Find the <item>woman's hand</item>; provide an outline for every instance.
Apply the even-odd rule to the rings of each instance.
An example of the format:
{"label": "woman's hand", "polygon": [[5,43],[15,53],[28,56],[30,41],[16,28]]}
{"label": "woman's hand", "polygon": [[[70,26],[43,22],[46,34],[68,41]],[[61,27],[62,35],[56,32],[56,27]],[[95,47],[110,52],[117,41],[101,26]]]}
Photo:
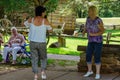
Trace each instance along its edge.
{"label": "woman's hand", "polygon": [[89,36],[97,36],[97,34],[95,33],[89,33]]}
{"label": "woman's hand", "polygon": [[103,23],[99,23],[101,24],[98,24],[98,27],[100,31],[97,33],[89,33],[90,36],[99,36],[103,34],[105,29],[104,28]]}
{"label": "woman's hand", "polygon": [[32,22],[32,18],[31,17],[28,19],[28,23],[31,23]]}

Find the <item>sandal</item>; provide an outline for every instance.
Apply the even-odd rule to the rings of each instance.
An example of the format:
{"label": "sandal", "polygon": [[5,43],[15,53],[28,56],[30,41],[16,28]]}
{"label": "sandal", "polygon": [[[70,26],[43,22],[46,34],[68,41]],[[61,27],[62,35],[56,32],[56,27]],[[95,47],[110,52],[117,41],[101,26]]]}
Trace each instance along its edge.
{"label": "sandal", "polygon": [[34,80],[38,80],[38,78],[34,78]]}

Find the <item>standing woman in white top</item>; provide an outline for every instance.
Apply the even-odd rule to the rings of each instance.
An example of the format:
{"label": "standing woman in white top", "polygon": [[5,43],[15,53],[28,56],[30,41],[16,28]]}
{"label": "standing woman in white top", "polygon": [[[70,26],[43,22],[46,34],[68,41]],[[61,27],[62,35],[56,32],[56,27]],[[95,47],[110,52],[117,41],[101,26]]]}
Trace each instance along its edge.
{"label": "standing woman in white top", "polygon": [[49,23],[47,19],[44,18],[46,14],[45,15],[46,11],[46,8],[41,6],[39,6],[35,8],[35,17],[33,18],[28,19],[25,23],[24,23],[27,28],[28,26],[30,30],[29,31],[29,37],[28,35],[30,43],[30,47],[32,62],[32,67],[34,74],[34,80],[37,80],[38,78],[38,62],[40,58],[41,64],[41,77],[42,79],[46,79],[46,75],[45,71],[47,63],[47,59],[46,44],[46,33],[47,31],[52,32],[52,28],[51,28]]}

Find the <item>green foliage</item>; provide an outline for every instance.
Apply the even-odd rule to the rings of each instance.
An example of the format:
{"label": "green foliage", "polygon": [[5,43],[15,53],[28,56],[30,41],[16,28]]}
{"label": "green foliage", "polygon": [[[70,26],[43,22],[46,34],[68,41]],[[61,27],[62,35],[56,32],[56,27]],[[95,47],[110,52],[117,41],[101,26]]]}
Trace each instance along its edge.
{"label": "green foliage", "polygon": [[27,7],[29,3],[28,4],[26,0],[0,0],[0,5],[4,7],[4,9],[5,13],[9,13],[18,11],[23,10]]}
{"label": "green foliage", "polygon": [[111,3],[111,9],[113,12],[114,16],[119,17],[120,17],[120,12],[119,14],[120,10],[120,1],[115,1],[117,2]]}
{"label": "green foliage", "polygon": [[100,17],[120,17],[120,13],[119,15],[120,9],[120,1],[118,0],[70,0],[72,1],[68,4],[72,4],[70,3],[74,2],[74,5],[70,5],[68,6],[72,6],[72,7],[74,11],[75,13],[76,11],[77,16],[81,18],[85,18],[87,15],[87,10],[90,5],[90,4],[95,5],[98,7]]}
{"label": "green foliage", "polygon": [[99,9],[101,9],[99,11],[99,15],[102,17],[120,17],[120,13],[119,15],[120,9],[120,1],[115,1],[111,2],[107,2],[103,3],[101,2]]}
{"label": "green foliage", "polygon": [[[99,6],[99,15],[102,17],[120,17],[120,13],[119,15],[120,9],[120,1],[118,0],[85,0],[87,1],[83,0],[69,0],[65,3],[68,3],[63,7],[63,11],[67,11],[74,12],[79,16],[77,17],[86,17],[87,15],[87,9],[89,5],[89,1],[90,2],[98,6]],[[33,13],[34,5],[32,4],[37,4],[33,1],[35,0],[0,0],[0,8],[1,6],[4,10],[4,13],[7,14],[12,14],[16,12],[21,11],[26,12],[28,9],[28,13],[29,11],[32,15]],[[47,13],[54,12],[56,9],[59,3],[59,0],[48,0],[45,4],[45,5],[47,9]],[[33,8],[30,8],[31,7]]]}
{"label": "green foliage", "polygon": [[45,5],[47,9],[47,13],[54,12],[56,9],[58,5],[59,0],[49,0]]}
{"label": "green foliage", "polygon": [[108,10],[108,7],[107,9],[105,8],[106,9],[101,9],[99,13],[100,16],[103,17],[113,17],[113,11],[112,10]]}
{"label": "green foliage", "polygon": [[[6,14],[10,14],[10,15],[16,12],[26,12],[26,11],[31,13],[32,14],[33,14],[33,10],[35,6],[34,7],[35,2],[32,0],[0,0],[0,6],[3,7],[4,7],[4,13]],[[56,8],[58,4],[59,0],[51,0],[47,1],[48,2],[44,5],[47,7],[47,13],[53,12]]]}

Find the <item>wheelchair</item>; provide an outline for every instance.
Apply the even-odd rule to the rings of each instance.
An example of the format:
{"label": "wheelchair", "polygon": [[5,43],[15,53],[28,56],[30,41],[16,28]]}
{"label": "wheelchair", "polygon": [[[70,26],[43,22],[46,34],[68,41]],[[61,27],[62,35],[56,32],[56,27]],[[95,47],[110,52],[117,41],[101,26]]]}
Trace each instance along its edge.
{"label": "wheelchair", "polygon": [[[31,55],[30,51],[27,51],[26,47],[30,45],[28,44],[23,44],[25,45],[20,47],[22,48],[17,52],[17,57],[16,62],[19,64],[27,64],[31,63]],[[7,55],[6,62],[8,63],[12,62],[12,55],[10,51]]]}

